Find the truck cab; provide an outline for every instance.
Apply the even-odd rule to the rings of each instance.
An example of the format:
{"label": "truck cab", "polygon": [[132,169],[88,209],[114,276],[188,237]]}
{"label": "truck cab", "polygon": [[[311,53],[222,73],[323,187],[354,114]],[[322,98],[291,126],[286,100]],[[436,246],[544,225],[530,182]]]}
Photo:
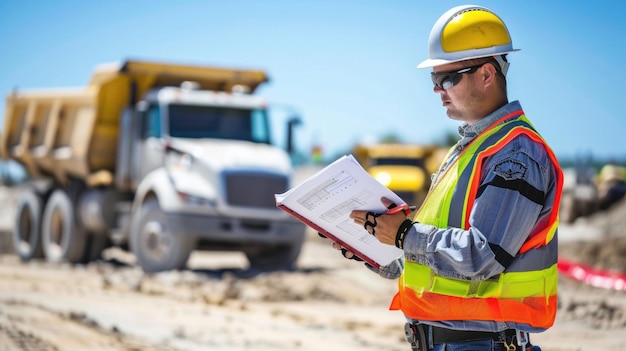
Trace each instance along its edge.
{"label": "truck cab", "polygon": [[[136,189],[131,212],[135,214],[122,237],[128,238],[131,249],[144,269],[150,271],[180,266],[166,262],[170,260],[186,261],[190,249],[242,250],[254,268],[293,268],[303,242],[304,226],[276,209],[272,194],[285,192],[290,186],[292,169],[289,155],[283,150],[272,145],[267,105],[263,99],[248,94],[207,91],[201,91],[186,82],[180,87],[165,87],[151,91],[136,106],[134,113],[127,111],[122,118],[129,118],[130,128],[121,129],[122,145],[131,149],[121,149],[126,155],[118,155],[118,175],[123,176],[127,171],[132,187]],[[166,220],[156,221],[149,219],[158,215]]]}
{"label": "truck cab", "polygon": [[[231,146],[247,144],[250,148],[266,147],[272,145],[269,119],[266,102],[257,96],[198,90],[188,87],[194,84],[184,84],[180,87],[167,87],[154,90],[148,93],[145,100],[138,102],[135,112],[139,115],[132,128],[136,128],[139,134],[136,139],[136,143],[131,145],[134,153],[142,156],[130,165],[133,179],[141,179],[155,169],[162,167],[165,159],[182,157],[191,160],[193,156],[203,156],[208,146],[222,144],[228,150],[228,141],[233,142]],[[281,171],[288,172],[289,165],[282,160]],[[282,151],[272,157],[279,157]],[[168,163],[175,162],[170,159]]]}

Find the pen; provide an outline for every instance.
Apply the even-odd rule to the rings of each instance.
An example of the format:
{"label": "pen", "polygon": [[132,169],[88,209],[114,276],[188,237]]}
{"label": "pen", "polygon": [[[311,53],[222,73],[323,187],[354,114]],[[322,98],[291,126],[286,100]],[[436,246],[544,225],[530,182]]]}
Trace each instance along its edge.
{"label": "pen", "polygon": [[409,206],[406,204],[401,204],[403,205],[396,206],[384,212],[384,214],[395,214],[401,211],[405,211],[403,212],[407,215],[409,214],[416,209],[416,206]]}

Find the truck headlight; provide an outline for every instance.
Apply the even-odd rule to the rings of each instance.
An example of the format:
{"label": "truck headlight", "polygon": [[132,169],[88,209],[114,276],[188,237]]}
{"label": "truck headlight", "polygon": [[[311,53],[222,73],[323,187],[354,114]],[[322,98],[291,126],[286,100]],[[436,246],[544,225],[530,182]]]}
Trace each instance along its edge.
{"label": "truck headlight", "polygon": [[198,196],[193,195],[179,191],[177,191],[177,194],[180,199],[184,202],[191,205],[206,206],[214,206],[215,204],[214,202],[208,199]]}
{"label": "truck headlight", "polygon": [[186,167],[184,162],[178,166],[172,166],[169,170],[168,175],[175,191],[180,200],[186,203],[194,205],[215,206],[217,196],[214,188],[197,172],[190,171],[189,169],[182,169]]}
{"label": "truck headlight", "polygon": [[388,187],[391,182],[391,180],[392,178],[390,174],[386,172],[380,172],[376,174],[375,179],[385,186]]}
{"label": "truck headlight", "polygon": [[182,154],[170,153],[167,157],[167,165],[174,171],[189,171],[193,164],[193,159],[191,155],[187,154]]}

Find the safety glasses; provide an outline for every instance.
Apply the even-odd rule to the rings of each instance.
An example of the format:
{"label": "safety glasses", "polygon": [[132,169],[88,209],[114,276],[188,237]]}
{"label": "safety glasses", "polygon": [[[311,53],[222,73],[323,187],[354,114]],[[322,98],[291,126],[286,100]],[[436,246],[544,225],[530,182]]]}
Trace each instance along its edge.
{"label": "safety glasses", "polygon": [[431,73],[431,77],[433,84],[441,89],[446,90],[451,88],[459,83],[462,79],[462,75],[466,73],[471,74],[475,72],[486,63],[489,63],[489,61],[477,65],[463,68],[457,71],[447,72]]}

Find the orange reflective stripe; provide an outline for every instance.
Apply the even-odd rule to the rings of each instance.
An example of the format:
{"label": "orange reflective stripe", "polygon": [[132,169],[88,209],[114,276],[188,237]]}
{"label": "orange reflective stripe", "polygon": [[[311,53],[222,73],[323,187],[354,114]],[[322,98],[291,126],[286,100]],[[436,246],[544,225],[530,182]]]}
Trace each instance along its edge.
{"label": "orange reflective stripe", "polygon": [[[474,164],[474,168],[472,172],[472,181],[469,187],[467,199],[465,207],[466,209],[470,209],[473,207],[480,184],[480,177],[475,175],[481,175],[482,165],[482,160],[487,157],[492,155],[501,150],[502,146],[508,143],[516,137],[522,134],[529,134],[528,130],[523,127],[516,127],[510,131],[501,139],[497,143],[490,146],[478,154],[477,158]],[[470,211],[465,211],[465,218],[464,223],[467,229],[469,227]]]}
{"label": "orange reflective stripe", "polygon": [[[550,225],[543,229],[539,234],[534,236],[525,242],[520,249],[520,253],[524,253],[531,249],[540,247],[545,245],[552,240],[557,230],[559,222],[559,211],[561,198],[562,194],[563,176],[562,170],[558,167],[555,168],[556,178],[556,186],[557,186],[555,199],[553,205],[553,209],[549,218]],[[558,165],[558,161],[554,153],[546,146],[546,150],[554,165]],[[545,142],[537,135],[538,140],[536,139],[532,139],[545,144]]]}
{"label": "orange reflective stripe", "polygon": [[556,294],[546,297],[528,297],[521,299],[483,298],[468,298],[454,297],[425,292],[419,295],[410,288],[404,288],[393,298],[390,310],[396,310],[401,309],[407,317],[418,320],[466,320],[499,321],[506,322],[511,321],[511,317],[515,316],[514,321],[540,328],[548,328],[553,325],[556,313],[557,300]]}
{"label": "orange reflective stripe", "polygon": [[552,222],[552,224],[548,226],[536,235],[532,237],[525,242],[520,249],[520,253],[524,253],[534,248],[542,247],[552,240],[555,234],[559,224],[558,220]]}

